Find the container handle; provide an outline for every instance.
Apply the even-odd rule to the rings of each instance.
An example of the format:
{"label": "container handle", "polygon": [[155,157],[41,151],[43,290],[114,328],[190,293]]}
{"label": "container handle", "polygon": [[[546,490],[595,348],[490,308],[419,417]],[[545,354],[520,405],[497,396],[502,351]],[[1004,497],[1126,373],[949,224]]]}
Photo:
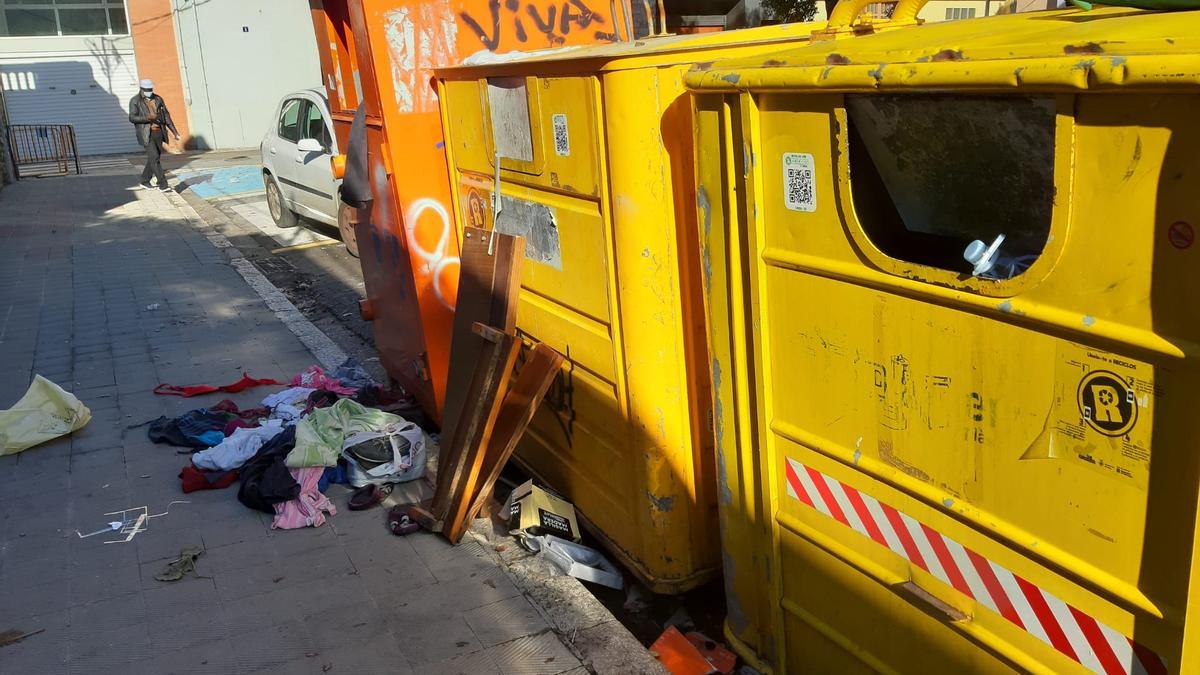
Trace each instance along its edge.
{"label": "container handle", "polygon": [[[860,32],[853,25],[860,15],[869,5],[879,4],[878,0],[842,0],[835,7],[824,28],[813,32],[813,41],[827,40]],[[877,31],[922,23],[916,16],[929,0],[883,0],[887,4],[896,4],[890,19],[869,22],[869,33]]]}

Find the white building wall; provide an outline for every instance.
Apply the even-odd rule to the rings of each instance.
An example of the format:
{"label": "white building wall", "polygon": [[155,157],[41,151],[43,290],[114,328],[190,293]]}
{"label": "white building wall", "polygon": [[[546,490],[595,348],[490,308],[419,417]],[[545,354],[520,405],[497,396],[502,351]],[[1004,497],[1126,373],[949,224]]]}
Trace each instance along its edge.
{"label": "white building wall", "polygon": [[203,149],[247,148],[258,145],[270,124],[279,100],[290,91],[321,86],[319,58],[308,2],[304,0],[173,0],[185,95],[189,107],[191,131],[197,147]]}

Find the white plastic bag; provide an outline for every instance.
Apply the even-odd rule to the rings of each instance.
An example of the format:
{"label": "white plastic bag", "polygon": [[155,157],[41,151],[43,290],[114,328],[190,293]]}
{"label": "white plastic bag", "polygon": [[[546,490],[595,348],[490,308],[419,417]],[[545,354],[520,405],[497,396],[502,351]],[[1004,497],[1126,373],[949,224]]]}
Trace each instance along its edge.
{"label": "white plastic bag", "polygon": [[91,420],[91,412],[78,398],[42,376],[37,374],[24,396],[11,408],[0,411],[0,455],[16,454],[39,444],[73,432],[85,426]]}
{"label": "white plastic bag", "polygon": [[[400,422],[386,424],[380,431],[360,431],[349,434],[343,443],[342,452],[348,467],[347,478],[355,488],[371,484],[377,485],[410,481],[422,477],[426,467],[426,451],[424,434],[416,424],[402,419]],[[390,447],[391,455],[390,460],[371,467],[364,466],[356,458],[352,449],[363,444],[373,444],[377,446]]]}

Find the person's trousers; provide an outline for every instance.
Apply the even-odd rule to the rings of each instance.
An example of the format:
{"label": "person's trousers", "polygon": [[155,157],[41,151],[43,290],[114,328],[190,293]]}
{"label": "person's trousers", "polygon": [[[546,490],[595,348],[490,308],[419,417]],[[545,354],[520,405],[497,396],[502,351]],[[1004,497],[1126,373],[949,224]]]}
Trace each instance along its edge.
{"label": "person's trousers", "polygon": [[149,183],[152,176],[156,178],[158,187],[163,187],[167,185],[167,180],[161,164],[162,144],[165,138],[163,132],[159,131],[151,131],[146,146],[146,164],[141,176],[141,183]]}

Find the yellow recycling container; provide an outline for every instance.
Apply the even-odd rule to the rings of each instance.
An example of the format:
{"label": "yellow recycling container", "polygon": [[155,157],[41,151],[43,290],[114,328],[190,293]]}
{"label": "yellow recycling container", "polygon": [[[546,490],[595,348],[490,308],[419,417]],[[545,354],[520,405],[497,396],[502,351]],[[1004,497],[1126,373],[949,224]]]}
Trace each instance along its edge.
{"label": "yellow recycling container", "polygon": [[761,55],[808,38],[813,26],[792,25],[696,36],[665,37],[624,44],[571,49],[440,70],[438,83],[455,201],[452,208],[457,226],[494,227],[493,198],[499,156],[499,229],[527,237],[517,327],[525,339],[545,342],[567,356],[568,362],[519,447],[517,457],[532,473],[571,499],[593,531],[619,559],[656,592],[678,593],[715,577],[721,566],[711,414],[711,396],[695,212],[691,103],[681,78],[692,64],[721,57]]}
{"label": "yellow recycling container", "polygon": [[736,562],[726,631],[741,651],[777,673],[900,672],[1197,673],[1200,665],[1200,567],[1197,544],[1200,300],[1200,12],[1157,13],[1125,8],[1059,10],[881,30],[830,29],[804,48],[698,66],[685,77],[696,103],[698,197],[716,387],[715,429],[733,500],[722,501],[726,556]]}

